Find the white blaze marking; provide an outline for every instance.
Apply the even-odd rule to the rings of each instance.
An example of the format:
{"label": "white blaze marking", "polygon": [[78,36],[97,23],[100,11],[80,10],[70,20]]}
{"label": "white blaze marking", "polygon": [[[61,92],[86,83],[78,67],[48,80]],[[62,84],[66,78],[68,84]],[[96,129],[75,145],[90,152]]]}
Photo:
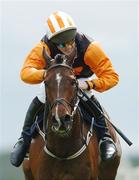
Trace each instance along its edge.
{"label": "white blaze marking", "polygon": [[[56,79],[58,87],[57,92],[57,97],[59,97],[59,90],[60,84],[62,77],[59,72],[57,75],[56,73]],[[56,117],[55,117],[59,124],[60,126],[61,124],[60,119],[58,113],[58,106],[56,106]]]}
{"label": "white blaze marking", "polygon": [[57,97],[59,97],[59,92],[60,82],[62,78],[62,77],[59,72],[57,75],[56,73],[56,79],[58,86]]}

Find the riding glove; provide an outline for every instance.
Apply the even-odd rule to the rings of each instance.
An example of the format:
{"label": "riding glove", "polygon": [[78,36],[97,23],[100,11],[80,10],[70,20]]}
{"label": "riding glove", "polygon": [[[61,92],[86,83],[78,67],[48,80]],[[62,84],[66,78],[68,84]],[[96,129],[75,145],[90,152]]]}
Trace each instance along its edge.
{"label": "riding glove", "polygon": [[88,89],[88,85],[86,81],[85,80],[81,78],[82,79],[78,79],[79,88],[81,88],[83,90],[87,90]]}

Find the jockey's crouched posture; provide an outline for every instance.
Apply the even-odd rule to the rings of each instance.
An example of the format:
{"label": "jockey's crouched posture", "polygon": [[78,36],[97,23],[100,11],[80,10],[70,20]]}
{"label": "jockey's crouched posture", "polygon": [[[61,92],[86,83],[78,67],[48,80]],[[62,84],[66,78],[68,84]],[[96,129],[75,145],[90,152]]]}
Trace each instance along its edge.
{"label": "jockey's crouched posture", "polygon": [[[79,84],[79,87],[84,90],[94,90],[99,92],[103,92],[113,87],[118,83],[119,79],[118,75],[115,71],[109,58],[103,51],[97,42],[92,40],[87,36],[81,33],[77,32],[77,28],[74,23],[71,17],[67,14],[63,12],[56,12],[51,14],[47,21],[48,28],[46,34],[38,44],[32,50],[27,57],[24,63],[23,67],[21,71],[21,79],[25,82],[31,84],[35,84],[43,82],[46,75],[45,68],[47,65],[43,56],[43,45],[50,56],[54,58],[56,54],[65,54],[70,62],[73,68]],[[32,102],[27,112],[21,136],[16,144],[13,149],[10,159],[13,165],[18,167],[22,162],[29,148],[32,137],[31,136],[30,129],[36,117],[41,110],[44,104],[43,100],[41,98],[35,97]],[[108,160],[113,158],[116,152],[116,148],[114,143],[111,137],[106,124],[105,119],[101,114],[96,113],[95,116],[97,119],[97,127],[96,131],[98,136],[100,155],[102,160]],[[91,77],[94,73],[97,77],[95,78],[84,80],[79,78]],[[97,105],[101,108],[100,103],[93,97],[93,99]]]}

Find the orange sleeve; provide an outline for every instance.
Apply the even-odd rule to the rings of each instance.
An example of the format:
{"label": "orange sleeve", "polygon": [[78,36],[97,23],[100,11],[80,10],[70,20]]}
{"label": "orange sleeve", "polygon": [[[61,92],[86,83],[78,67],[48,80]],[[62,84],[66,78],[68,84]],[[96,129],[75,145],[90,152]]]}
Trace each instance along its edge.
{"label": "orange sleeve", "polygon": [[98,77],[93,79],[89,81],[88,80],[88,84],[90,88],[94,89],[99,92],[103,92],[111,88],[117,84],[119,80],[119,76],[118,75],[115,71],[110,60],[106,54],[103,51],[97,42],[92,42],[87,49],[85,53],[84,60],[85,62],[95,74]]}
{"label": "orange sleeve", "polygon": [[41,42],[40,43],[36,45],[36,47],[32,49],[32,50],[27,57],[28,58],[26,58],[20,73],[20,76],[23,81],[30,84],[36,84],[41,83],[44,79],[43,80],[45,70],[44,69],[46,64],[42,54],[43,50],[43,46],[45,46],[45,48],[48,52],[50,54],[49,48],[48,47],[45,43]]}

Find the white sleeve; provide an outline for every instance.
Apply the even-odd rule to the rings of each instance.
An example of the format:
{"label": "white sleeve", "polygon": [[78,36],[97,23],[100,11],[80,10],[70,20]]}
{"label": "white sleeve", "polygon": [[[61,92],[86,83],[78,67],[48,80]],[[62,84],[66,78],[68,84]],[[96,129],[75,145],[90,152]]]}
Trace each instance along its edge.
{"label": "white sleeve", "polygon": [[43,103],[45,103],[45,86],[43,81],[40,85],[40,88],[37,94],[38,99]]}

